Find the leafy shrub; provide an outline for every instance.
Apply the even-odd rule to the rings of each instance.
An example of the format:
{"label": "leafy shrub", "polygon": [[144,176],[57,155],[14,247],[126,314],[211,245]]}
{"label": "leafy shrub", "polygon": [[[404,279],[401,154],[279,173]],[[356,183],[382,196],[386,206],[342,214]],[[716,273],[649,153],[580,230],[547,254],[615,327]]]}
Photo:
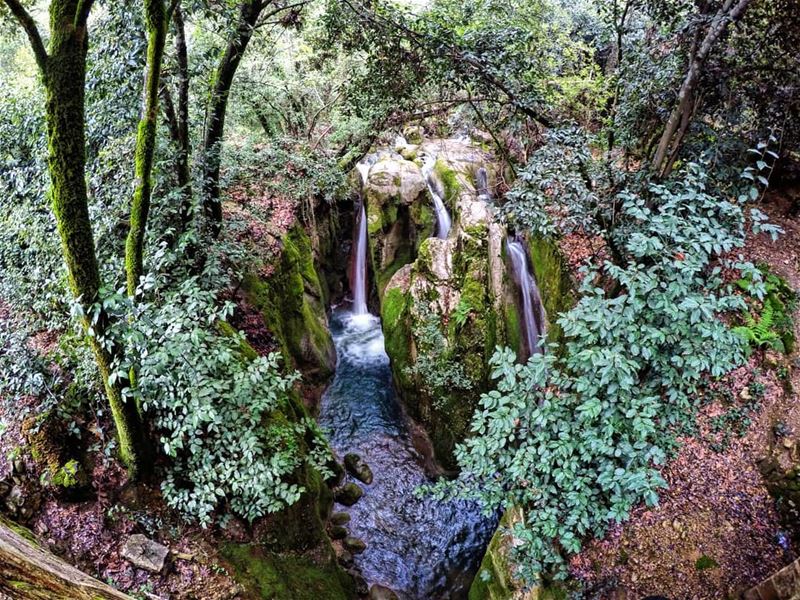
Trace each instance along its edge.
{"label": "leafy shrub", "polygon": [[440,408],[437,399],[454,390],[469,390],[473,388],[473,383],[466,374],[463,366],[452,356],[452,352],[448,348],[448,343],[441,331],[440,318],[424,303],[419,306],[420,316],[414,330],[417,340],[418,354],[416,362],[406,369],[406,375],[419,378],[422,388],[434,399],[434,403]]}
{"label": "leafy shrub", "polygon": [[[433,489],[440,494],[455,493],[480,499],[489,510],[519,506],[526,515],[513,529],[512,559],[521,577],[531,583],[545,573],[561,579],[566,575],[564,555],[579,552],[585,536],[602,536],[609,525],[625,521],[636,503],[655,504],[664,481],[658,471],[673,444],[675,430],[693,419],[697,404],[697,391],[708,377],[720,377],[744,361],[744,346],[740,337],[728,329],[717,315],[744,308],[744,300],[722,281],[715,259],[744,245],[743,207],[705,192],[705,171],[691,164],[675,183],[628,188],[616,195],[620,222],[610,233],[628,262],[621,266],[610,262],[586,270],[577,306],[557,318],[566,338],[563,347],[518,365],[511,349],[498,349],[491,362],[497,389],[483,395],[472,425],[474,436],[456,449],[463,473],[459,481],[440,483]],[[750,264],[735,265],[750,274],[758,271]]]}
{"label": "leafy shrub", "polygon": [[294,406],[290,394],[298,373],[283,374],[278,353],[256,357],[240,333],[234,332],[224,323],[234,309],[231,303],[221,301],[219,291],[232,277],[221,257],[239,263],[238,249],[219,242],[200,275],[191,275],[189,267],[182,264],[179,252],[167,251],[165,247],[153,257],[155,268],[142,282],[139,302],[132,308],[124,295],[110,294],[104,299],[107,306],[121,314],[130,311],[115,334],[126,347],[127,363],[116,365],[112,378],[123,378],[135,367],[136,389],[127,391],[130,400],[139,402],[153,425],[165,454],[172,459],[161,487],[167,503],[205,526],[211,524],[215,511],[225,509],[250,520],[285,508],[298,500],[305,489],[295,480],[298,470],[307,462],[328,475],[324,465],[329,457],[328,448],[315,423]]}

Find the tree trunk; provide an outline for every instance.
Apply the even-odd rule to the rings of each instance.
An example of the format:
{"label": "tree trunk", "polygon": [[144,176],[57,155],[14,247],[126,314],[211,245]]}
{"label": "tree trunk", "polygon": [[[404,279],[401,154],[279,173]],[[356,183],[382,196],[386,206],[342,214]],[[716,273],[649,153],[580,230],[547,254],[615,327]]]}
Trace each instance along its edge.
{"label": "tree trunk", "polygon": [[746,9],[753,0],[726,0],[724,5],[713,18],[700,45],[691,52],[688,70],[678,94],[677,104],[670,115],[653,158],[652,168],[662,179],[670,172],[678,153],[682,141],[689,124],[687,119],[691,119],[691,115],[695,108],[694,101],[697,96],[697,85],[707,59],[716,43],[727,29],[728,25],[741,19]]}
{"label": "tree trunk", "polygon": [[148,464],[149,447],[142,418],[135,402],[125,400],[121,392],[123,382],[110,379],[111,369],[120,351],[106,340],[109,319],[99,300],[100,276],[89,213],[85,171],[84,92],[88,41],[86,24],[92,0],[52,0],[50,7],[50,37],[49,54],[44,48],[34,22],[18,0],[4,0],[26,31],[41,69],[46,95],[46,117],[49,154],[48,165],[51,182],[50,196],[68,272],[68,280],[72,293],[84,310],[83,323],[100,372],[117,430],[121,458],[128,468],[131,477],[136,478]]}
{"label": "tree trunk", "polygon": [[175,6],[172,18],[175,29],[175,45],[178,68],[178,80],[177,107],[175,121],[176,125],[173,138],[179,151],[176,158],[178,183],[182,193],[182,200],[180,209],[181,223],[184,230],[192,218],[192,196],[190,167],[189,108],[189,88],[188,55],[184,20],[179,0]]}
{"label": "tree trunk", "polygon": [[167,17],[163,0],[145,0],[144,5],[148,36],[147,62],[145,71],[143,107],[138,128],[135,158],[136,186],[131,205],[130,226],[126,246],[126,269],[128,296],[134,297],[143,269],[144,242],[152,192],[152,175],[158,123],[158,109],[159,83],[167,29]]}
{"label": "tree trunk", "polygon": [[203,167],[204,211],[211,224],[212,231],[216,236],[221,228],[222,214],[219,184],[221,148],[228,99],[234,76],[253,33],[258,18],[263,8],[262,0],[248,0],[240,4],[237,28],[230,38],[228,44],[215,73],[215,81],[209,104],[203,150],[204,152]]}
{"label": "tree trunk", "polygon": [[134,600],[129,596],[122,593],[80,571],[60,558],[43,549],[27,530],[0,518],[0,597],[4,598],[26,600],[59,600],[67,598],[77,600]]}

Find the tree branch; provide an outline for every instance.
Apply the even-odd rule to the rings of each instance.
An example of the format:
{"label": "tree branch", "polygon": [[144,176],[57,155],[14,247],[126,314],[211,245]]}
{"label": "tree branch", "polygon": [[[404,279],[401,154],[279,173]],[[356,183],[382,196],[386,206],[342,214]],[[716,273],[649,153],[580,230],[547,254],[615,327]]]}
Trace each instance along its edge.
{"label": "tree branch", "polygon": [[88,20],[89,14],[94,3],[94,0],[81,0],[78,5],[76,12],[75,23],[76,26],[85,26]]}
{"label": "tree branch", "polygon": [[42,72],[44,73],[49,58],[42,40],[41,36],[34,20],[18,0],[3,0],[11,12],[23,28],[29,39],[37,64]]}

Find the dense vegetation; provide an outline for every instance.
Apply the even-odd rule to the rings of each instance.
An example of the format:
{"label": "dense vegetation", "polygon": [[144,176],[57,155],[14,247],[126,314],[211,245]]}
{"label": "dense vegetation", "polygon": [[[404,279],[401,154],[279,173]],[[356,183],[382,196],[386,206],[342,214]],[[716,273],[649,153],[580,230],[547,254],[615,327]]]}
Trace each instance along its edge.
{"label": "dense vegetation", "polygon": [[[499,163],[494,216],[507,230],[556,241],[573,235],[598,241],[599,247],[584,263],[574,305],[549,319],[555,326],[546,352],[521,363],[514,349],[499,346],[491,359],[492,388],[479,390],[447,348],[440,317],[425,307],[418,361],[406,369],[440,409],[448,392],[485,392],[455,455],[461,473],[419,493],[476,498],[489,514],[514,509],[525,515],[513,527],[513,572],[527,585],[568,577],[567,559],[643,503],[654,506],[664,482],[659,470],[675,451],[677,436],[692,428],[703,389],[742,364],[754,347],[789,351],[785,284],[741,257],[747,234],[779,235],[759,207],[768,188],[790,181],[800,159],[800,7],[796,0],[509,0],[440,0],[414,5],[390,1],[166,0],[2,0],[0,9],[0,297],[0,402],[30,430],[56,419],[72,441],[91,439],[106,463],[123,463],[131,480],[158,484],[166,504],[188,520],[212,528],[236,516],[252,523],[296,505],[320,478],[335,479],[328,441],[300,399],[304,365],[285,320],[283,337],[263,351],[236,329],[239,293],[258,295],[253,275],[272,270],[292,243],[299,257],[285,289],[326,288],[304,256],[306,243],[320,263],[327,234],[316,220],[351,205],[350,174],[357,162],[411,124],[445,138],[478,129]],[[311,235],[290,243],[270,229],[257,243],[235,209],[252,186],[265,198],[279,198]],[[55,463],[49,478],[68,487],[85,487],[85,475]],[[247,219],[275,217],[278,203]],[[43,331],[53,333],[54,343],[37,343]],[[466,304],[454,327],[471,318]]]}

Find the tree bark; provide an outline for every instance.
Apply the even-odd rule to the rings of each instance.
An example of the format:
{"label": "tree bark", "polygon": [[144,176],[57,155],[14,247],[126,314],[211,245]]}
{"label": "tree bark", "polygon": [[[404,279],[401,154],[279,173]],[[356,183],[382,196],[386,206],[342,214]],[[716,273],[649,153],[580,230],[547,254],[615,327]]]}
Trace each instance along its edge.
{"label": "tree bark", "polygon": [[163,0],[145,0],[144,7],[148,38],[147,59],[145,73],[143,106],[137,133],[135,160],[136,186],[131,205],[130,226],[126,246],[126,269],[128,296],[134,297],[143,269],[143,259],[144,243],[153,187],[152,174],[157,134],[159,85],[167,28],[167,15]]}
{"label": "tree bark", "polygon": [[670,172],[689,123],[685,121],[695,109],[694,101],[697,96],[697,86],[707,59],[719,38],[723,35],[730,23],[740,20],[752,0],[726,0],[723,6],[712,19],[702,41],[690,55],[689,67],[678,93],[677,104],[670,115],[657,147],[651,166],[653,171],[663,178]]}
{"label": "tree bark", "polygon": [[212,233],[217,236],[221,228],[222,214],[219,183],[221,148],[228,99],[235,74],[251,38],[259,16],[264,7],[262,0],[246,0],[239,5],[239,14],[236,31],[230,37],[226,48],[215,72],[214,84],[209,103],[203,149],[203,195],[204,211],[210,223]]}
{"label": "tree bark", "polygon": [[60,558],[43,549],[27,530],[0,518],[0,597],[23,600],[58,600],[66,598],[77,600],[134,600],[130,597],[80,571]]}
{"label": "tree bark", "polygon": [[[180,208],[181,226],[184,230],[192,218],[192,194],[190,164],[189,109],[189,89],[188,56],[185,27],[180,0],[175,3],[172,18],[175,29],[175,47],[178,71],[177,92],[177,108],[173,103],[174,125],[170,127],[172,137],[177,149],[176,165],[177,179],[181,192],[181,204]],[[166,95],[170,96],[169,92],[165,86]]]}
{"label": "tree bark", "polygon": [[142,417],[134,401],[126,401],[122,393],[123,381],[110,379],[112,367],[120,352],[106,338],[110,318],[99,301],[101,282],[88,206],[88,198],[85,177],[85,82],[88,39],[86,23],[92,0],[53,0],[50,4],[50,33],[49,52],[37,50],[39,35],[34,25],[30,28],[25,26],[27,14],[17,0],[4,0],[26,29],[41,69],[46,95],[46,115],[48,146],[48,168],[51,180],[50,199],[61,241],[62,252],[68,271],[68,282],[73,295],[83,308],[82,322],[97,363],[117,430],[120,455],[132,478],[139,476],[149,464],[149,446]]}

